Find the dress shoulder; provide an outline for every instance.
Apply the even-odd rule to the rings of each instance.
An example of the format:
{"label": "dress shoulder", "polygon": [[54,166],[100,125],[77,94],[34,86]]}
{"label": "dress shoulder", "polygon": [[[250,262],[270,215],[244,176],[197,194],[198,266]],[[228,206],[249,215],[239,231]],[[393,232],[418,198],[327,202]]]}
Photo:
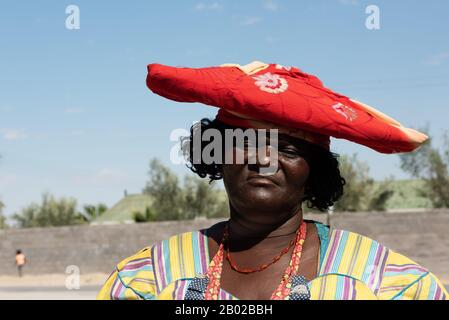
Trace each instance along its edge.
{"label": "dress shoulder", "polygon": [[370,238],[353,232],[335,229],[331,233],[330,241],[321,270],[321,276],[334,275],[339,275],[360,281],[379,299],[447,299],[447,293],[443,285],[430,271],[419,264]]}
{"label": "dress shoulder", "polygon": [[448,294],[445,288],[438,278],[430,271],[407,257],[392,250],[391,250],[383,273],[382,282],[379,291],[379,299],[404,300],[444,300],[448,299]]}
{"label": "dress shoulder", "polygon": [[123,260],[117,265],[115,269],[108,278],[99,293],[96,299],[103,300],[137,300],[142,299],[149,300],[154,299],[156,294],[153,267],[151,251],[151,247],[146,247],[135,254]]}
{"label": "dress shoulder", "polygon": [[143,299],[148,300],[157,299],[159,294],[167,287],[177,280],[187,278],[192,278],[199,273],[204,273],[207,269],[208,260],[207,237],[200,231],[193,231],[174,235],[167,239],[158,242],[149,247],[144,248],[135,254],[125,259],[119,263],[114,271],[109,277],[96,299]]}

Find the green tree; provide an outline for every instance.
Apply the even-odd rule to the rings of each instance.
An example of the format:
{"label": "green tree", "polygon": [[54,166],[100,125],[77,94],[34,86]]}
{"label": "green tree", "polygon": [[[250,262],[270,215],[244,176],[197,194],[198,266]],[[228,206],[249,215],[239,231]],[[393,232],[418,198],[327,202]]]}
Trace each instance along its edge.
{"label": "green tree", "polygon": [[134,221],[138,223],[154,221],[156,220],[156,216],[154,212],[150,207],[146,207],[145,211],[144,213],[137,211],[133,213],[133,217]]}
{"label": "green tree", "polygon": [[391,177],[377,183],[377,186],[371,186],[369,194],[369,201],[367,204],[366,210],[371,211],[385,211],[386,209],[387,201],[392,197],[394,193],[393,184],[393,178]]}
{"label": "green tree", "polygon": [[223,195],[224,191],[217,188],[215,180],[209,183],[204,179],[199,178],[195,176],[186,176],[184,180],[183,196],[183,218],[188,219],[199,217],[211,218],[214,217],[223,217],[229,215],[229,209],[227,197]]}
{"label": "green tree", "polygon": [[85,222],[91,222],[93,221],[105,213],[108,209],[108,207],[104,204],[101,203],[97,205],[84,205],[83,208],[83,212],[80,212],[80,216],[84,219]]}
{"label": "green tree", "polygon": [[166,167],[157,159],[150,160],[149,179],[143,192],[152,196],[153,198],[153,209],[157,216],[157,220],[176,220],[181,218],[182,198],[182,191],[179,185],[178,177]]}
{"label": "green tree", "polygon": [[41,204],[33,203],[26,207],[19,213],[14,214],[13,219],[17,222],[19,226],[24,228],[33,227],[60,226],[80,224],[85,222],[82,216],[76,211],[76,200],[69,198],[64,198],[57,199],[53,196],[47,193],[43,194]]}
{"label": "green tree", "polygon": [[377,184],[375,182],[369,175],[369,167],[367,163],[359,160],[356,154],[350,156],[344,155],[339,159],[341,176],[347,181],[344,187],[344,193],[341,199],[335,203],[334,208],[335,211],[384,211],[388,200],[393,194],[394,192],[391,187],[392,178],[389,178]]}
{"label": "green tree", "polygon": [[5,206],[3,202],[1,200],[0,203],[0,229],[5,229],[7,226],[6,222],[6,218],[3,214],[3,210]]}
{"label": "green tree", "polygon": [[[421,194],[429,198],[435,208],[449,207],[449,176],[448,172],[449,160],[449,139],[446,132],[443,137],[443,144],[442,148],[438,148],[432,145],[433,139],[431,138],[415,152],[400,154],[401,168],[415,178],[421,179],[425,182],[422,190],[419,190]],[[428,132],[428,128],[421,129],[419,130],[424,132]]]}
{"label": "green tree", "polygon": [[152,196],[154,200],[151,209],[150,220],[142,213],[136,212],[134,216],[135,221],[171,220],[186,219],[193,219],[197,217],[206,217],[206,218],[227,216],[229,211],[227,198],[225,192],[217,188],[215,182],[209,183],[204,179],[199,178],[195,176],[185,176],[181,187],[178,177],[167,167],[154,158],[150,163],[149,179],[143,192]]}

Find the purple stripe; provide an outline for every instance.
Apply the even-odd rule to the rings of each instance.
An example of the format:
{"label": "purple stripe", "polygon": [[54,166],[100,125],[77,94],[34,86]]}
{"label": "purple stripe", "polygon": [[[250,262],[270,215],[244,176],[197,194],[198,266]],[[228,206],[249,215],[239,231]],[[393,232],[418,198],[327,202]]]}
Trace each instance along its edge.
{"label": "purple stripe", "polygon": [[110,298],[111,300],[115,300],[115,287],[117,283],[118,279],[118,274],[115,279],[111,288],[110,294]]}
{"label": "purple stripe", "polygon": [[178,290],[176,299],[179,300],[184,300],[185,294],[185,289],[187,281],[183,280],[183,282],[182,280],[179,286],[179,288]]}
{"label": "purple stripe", "polygon": [[172,299],[175,300],[176,300],[176,296],[178,292],[179,282],[180,281],[175,281],[174,289],[172,293]]}
{"label": "purple stripe", "polygon": [[390,264],[387,266],[394,266],[398,267],[409,266],[416,266],[416,264],[399,264],[401,265],[397,264]]}
{"label": "purple stripe", "polygon": [[356,300],[356,280],[354,279],[352,279],[352,287],[351,285],[352,295],[351,300]]}
{"label": "purple stripe", "polygon": [[374,289],[374,293],[377,295],[378,292],[382,281],[385,268],[387,259],[389,255],[389,251],[385,249],[386,248],[380,245],[380,246],[385,253],[384,256],[379,272],[378,282],[377,283],[373,289]]}
{"label": "purple stripe", "polygon": [[339,240],[341,236],[342,232],[341,230],[336,230],[334,234],[334,239],[332,243],[331,249],[328,255],[328,256],[324,270],[324,273],[329,272],[330,266],[331,268],[332,261],[334,258],[337,250],[336,250]]}
{"label": "purple stripe", "polygon": [[126,263],[128,264],[126,265],[131,264],[145,260],[151,260],[151,258],[149,257],[143,257],[145,258],[140,258],[131,260]]}
{"label": "purple stripe", "polygon": [[121,293],[123,286],[122,282],[120,280],[117,284],[117,286],[115,290],[114,291],[114,296],[116,299],[120,299],[121,297]]}
{"label": "purple stripe", "polygon": [[428,270],[422,267],[417,265],[411,266],[402,266],[404,267],[394,266],[388,265],[385,270],[386,271],[397,271],[414,270],[412,269],[420,271],[427,272]]}
{"label": "purple stripe", "polygon": [[[168,240],[160,243],[159,249],[161,254],[161,258],[160,262],[161,268],[161,273],[160,275],[163,281],[163,288],[169,284],[167,280],[168,276],[168,272],[167,268],[171,267],[166,265],[166,255],[168,255],[168,259],[169,257],[169,248],[169,242]],[[169,258],[168,261],[169,265],[170,264],[170,260]],[[167,242],[167,246],[163,245]],[[168,247],[168,248],[164,248],[167,247]]]}
{"label": "purple stripe", "polygon": [[348,300],[349,296],[349,290],[350,282],[350,278],[346,277],[344,278],[343,293],[343,300]]}
{"label": "purple stripe", "polygon": [[441,299],[441,295],[442,291],[440,287],[441,286],[437,286],[437,289],[435,295],[435,300],[439,300]]}
{"label": "purple stripe", "polygon": [[174,300],[184,300],[184,295],[185,297],[184,290],[186,282],[185,280],[175,281],[175,286],[172,296]]}
{"label": "purple stripe", "polygon": [[383,287],[378,291],[381,291],[382,292],[395,290],[402,289],[405,287],[403,286],[390,286],[388,287]]}
{"label": "purple stripe", "polygon": [[135,263],[131,265],[126,264],[121,270],[121,271],[128,270],[138,269],[142,267],[143,266],[151,264],[151,260],[146,260],[148,261],[144,261],[137,263]]}
{"label": "purple stripe", "polygon": [[206,273],[207,271],[209,262],[207,260],[206,262],[206,257],[207,253],[205,247],[205,240],[207,240],[207,236],[200,232],[198,232],[198,237],[199,247],[200,247],[199,251],[203,273]]}
{"label": "purple stripe", "polygon": [[154,246],[154,250],[156,251],[157,261],[158,262],[156,268],[158,271],[158,273],[159,277],[157,277],[160,281],[160,283],[158,283],[158,294],[166,286],[164,273],[163,266],[162,247],[161,243],[159,243]]}
{"label": "purple stripe", "polygon": [[376,276],[376,267],[378,266],[380,258],[382,253],[382,249],[380,245],[378,245],[376,252],[375,259],[373,264],[373,268],[368,282],[368,287],[372,289],[375,276]]}

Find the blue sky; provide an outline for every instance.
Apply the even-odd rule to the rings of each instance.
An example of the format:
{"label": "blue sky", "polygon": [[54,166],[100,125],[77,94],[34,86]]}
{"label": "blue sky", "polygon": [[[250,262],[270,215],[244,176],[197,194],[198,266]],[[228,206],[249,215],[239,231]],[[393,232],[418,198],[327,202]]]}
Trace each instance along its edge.
{"label": "blue sky", "polygon": [[[197,67],[233,63],[245,64],[255,60],[297,66],[306,72],[318,75],[328,87],[378,108],[408,126],[419,127],[429,124],[431,134],[439,136],[448,128],[449,110],[449,1],[365,1],[359,0],[261,1],[71,1],[1,1],[0,18],[0,198],[6,205],[6,214],[11,214],[33,201],[39,201],[44,191],[77,198],[80,204],[104,202],[110,206],[121,198],[124,189],[131,193],[140,192],[147,178],[148,161],[157,156],[181,176],[189,172],[184,166],[170,164],[169,155],[174,143],[169,140],[170,132],[176,128],[187,128],[194,121],[215,114],[215,109],[197,104],[179,104],[154,95],[145,87],[146,65],[155,62],[172,65]],[[333,151],[344,154],[359,153],[359,158],[369,163],[372,176],[377,180],[393,174],[398,179],[409,177],[400,170],[397,156],[380,154],[367,148],[344,141],[333,140]],[[365,8],[372,3],[380,8],[380,30],[368,30],[365,26]],[[65,27],[66,7],[73,4],[80,8],[80,30],[69,30]]]}

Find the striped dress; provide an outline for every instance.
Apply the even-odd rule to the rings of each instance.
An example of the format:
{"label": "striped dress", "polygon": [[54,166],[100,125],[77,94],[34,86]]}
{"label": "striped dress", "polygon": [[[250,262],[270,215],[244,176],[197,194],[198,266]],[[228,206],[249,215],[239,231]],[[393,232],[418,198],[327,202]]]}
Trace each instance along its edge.
{"label": "striped dress", "polygon": [[[326,247],[321,246],[319,270],[317,277],[306,283],[312,300],[431,300],[446,300],[448,294],[438,279],[428,270],[404,256],[393,251],[373,240],[355,233],[341,230],[332,230],[327,236]],[[119,263],[102,288],[96,299],[137,299],[152,300],[157,299],[168,300],[201,299],[204,295],[200,290],[205,287],[204,278],[211,260],[208,250],[208,239],[204,232],[195,231],[177,235],[146,248]],[[219,300],[237,300],[238,298],[220,288]]]}

